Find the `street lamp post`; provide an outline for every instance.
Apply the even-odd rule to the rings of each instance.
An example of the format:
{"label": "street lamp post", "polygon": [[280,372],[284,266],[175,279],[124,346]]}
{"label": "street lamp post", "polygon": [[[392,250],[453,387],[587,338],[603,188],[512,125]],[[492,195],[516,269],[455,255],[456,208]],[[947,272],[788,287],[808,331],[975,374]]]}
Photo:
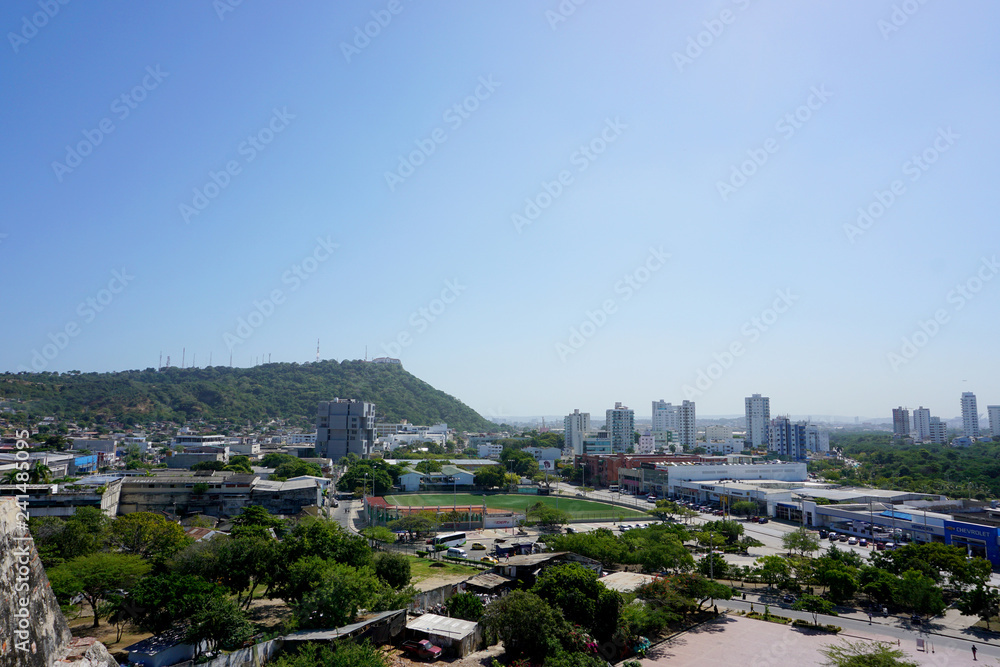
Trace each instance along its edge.
{"label": "street lamp post", "polygon": [[363,490],[363,496],[362,511],[365,512],[365,525],[368,526],[368,518],[366,498],[367,486],[367,472],[364,473]]}

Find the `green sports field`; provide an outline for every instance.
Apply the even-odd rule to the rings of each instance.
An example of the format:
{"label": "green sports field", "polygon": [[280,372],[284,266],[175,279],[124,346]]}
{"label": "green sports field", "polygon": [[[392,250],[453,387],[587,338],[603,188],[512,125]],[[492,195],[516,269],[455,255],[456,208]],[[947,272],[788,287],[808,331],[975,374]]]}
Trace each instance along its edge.
{"label": "green sports field", "polygon": [[464,506],[485,504],[489,509],[504,509],[522,511],[539,501],[568,512],[575,519],[607,519],[620,517],[627,518],[650,518],[645,513],[621,507],[616,507],[608,504],[563,496],[543,496],[520,494],[481,495],[475,494],[445,494],[404,494],[385,496],[386,502],[400,506]]}

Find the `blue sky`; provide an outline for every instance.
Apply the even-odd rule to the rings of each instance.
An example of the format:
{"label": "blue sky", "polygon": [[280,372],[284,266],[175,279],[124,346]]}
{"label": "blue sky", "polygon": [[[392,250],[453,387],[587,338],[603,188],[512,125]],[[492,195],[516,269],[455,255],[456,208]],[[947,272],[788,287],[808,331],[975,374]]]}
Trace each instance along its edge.
{"label": "blue sky", "polygon": [[888,416],[891,407],[924,405],[944,417],[958,414],[961,391],[976,391],[981,409],[1000,402],[1000,356],[995,354],[1000,288],[995,203],[1000,105],[995,2],[661,3],[657,2],[355,3],[136,3],[100,5],[15,0],[0,9],[6,43],[0,75],[6,136],[0,252],[6,287],[0,368],[99,371],[155,367],[161,352],[174,364],[235,364],[314,360],[318,338],[323,358],[400,357],[408,370],[489,416],[602,412],[619,400],[648,415],[650,401],[694,399],[700,414],[736,414],[750,392],[769,394],[774,413]]}

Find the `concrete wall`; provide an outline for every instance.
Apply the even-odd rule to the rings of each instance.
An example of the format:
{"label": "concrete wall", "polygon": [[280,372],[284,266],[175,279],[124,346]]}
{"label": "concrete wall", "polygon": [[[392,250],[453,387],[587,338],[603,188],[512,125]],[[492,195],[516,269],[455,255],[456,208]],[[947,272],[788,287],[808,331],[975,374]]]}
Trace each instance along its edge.
{"label": "concrete wall", "polygon": [[[66,620],[59,608],[33,543],[16,539],[27,535],[15,497],[1,497],[0,502],[0,663],[5,667],[48,667],[55,658],[63,653],[70,642],[71,636]],[[27,615],[27,638],[19,637],[16,633],[20,628],[19,619],[15,614]],[[20,607],[18,601],[24,598],[28,603],[26,607]],[[27,583],[27,590],[18,590]]]}

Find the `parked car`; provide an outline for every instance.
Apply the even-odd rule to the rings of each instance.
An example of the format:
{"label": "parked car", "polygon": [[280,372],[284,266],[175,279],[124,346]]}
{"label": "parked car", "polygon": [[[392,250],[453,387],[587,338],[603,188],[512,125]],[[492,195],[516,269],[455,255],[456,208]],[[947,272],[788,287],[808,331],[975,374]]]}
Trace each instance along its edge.
{"label": "parked car", "polygon": [[418,640],[414,641],[407,641],[402,644],[401,648],[406,652],[428,661],[433,661],[439,659],[443,650],[439,647],[434,645],[428,640]]}
{"label": "parked car", "polygon": [[724,515],[724,511],[720,509],[716,509],[711,513],[715,516],[722,516]]}
{"label": "parked car", "polygon": [[857,545],[859,540],[855,537],[852,536],[848,538],[847,543],[850,545]]}
{"label": "parked car", "polygon": [[769,522],[769,519],[766,517],[761,517],[758,521],[759,524],[765,524]]}
{"label": "parked car", "polygon": [[915,613],[911,615],[910,620],[911,624],[916,625],[917,625],[921,624],[922,620],[920,615]]}
{"label": "parked car", "polygon": [[827,536],[831,542],[836,540],[838,539],[838,535],[836,532],[830,531]]}
{"label": "parked car", "polygon": [[859,545],[862,547],[867,547],[868,543],[867,539],[863,538],[862,537],[859,541]]}
{"label": "parked car", "polygon": [[484,550],[487,548],[482,543],[478,542],[474,542],[471,546],[472,551],[473,550]]}
{"label": "parked car", "polygon": [[782,599],[784,603],[794,603],[795,601],[795,596],[794,596],[790,594],[785,594]]}
{"label": "parked car", "polygon": [[828,537],[828,531],[824,529],[820,529],[819,531],[819,535],[820,539],[824,539]]}
{"label": "parked car", "polygon": [[881,542],[874,542],[876,550],[884,550],[885,548],[885,543]]}
{"label": "parked car", "polygon": [[496,564],[498,563],[497,559],[490,556],[485,556],[481,558],[480,557],[480,561],[486,563],[492,564]]}

